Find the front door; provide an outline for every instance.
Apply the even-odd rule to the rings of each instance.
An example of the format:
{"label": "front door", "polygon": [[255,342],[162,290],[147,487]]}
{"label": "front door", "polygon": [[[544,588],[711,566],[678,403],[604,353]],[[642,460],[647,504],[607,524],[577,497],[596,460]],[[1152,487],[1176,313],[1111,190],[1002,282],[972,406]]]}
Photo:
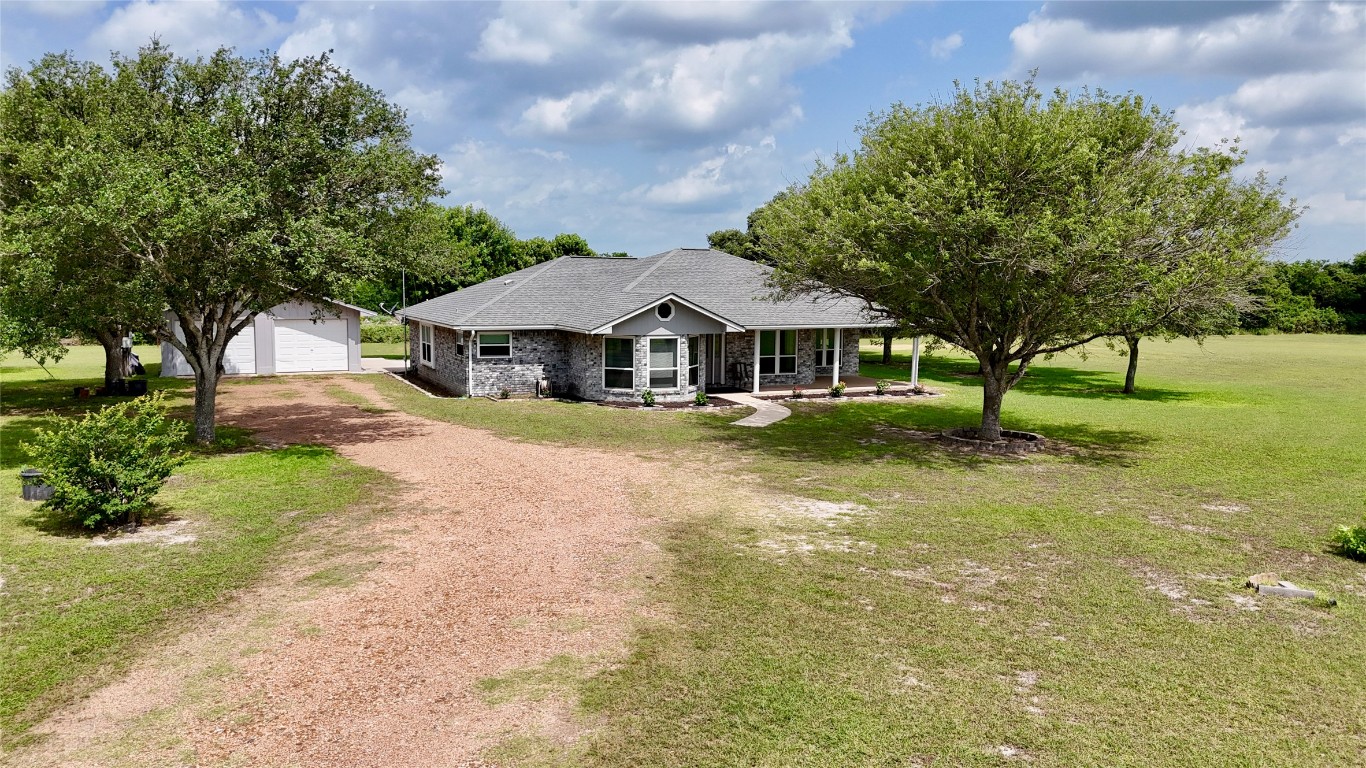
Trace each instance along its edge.
{"label": "front door", "polygon": [[707,334],[706,339],[706,383],[708,387],[725,385],[725,369],[724,334]]}

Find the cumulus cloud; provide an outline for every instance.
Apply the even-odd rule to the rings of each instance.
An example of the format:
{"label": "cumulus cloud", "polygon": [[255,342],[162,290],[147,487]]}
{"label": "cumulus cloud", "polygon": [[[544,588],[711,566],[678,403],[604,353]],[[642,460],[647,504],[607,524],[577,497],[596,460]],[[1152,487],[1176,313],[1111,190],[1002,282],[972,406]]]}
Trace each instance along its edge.
{"label": "cumulus cloud", "polygon": [[730,143],[691,166],[681,175],[663,182],[642,187],[632,191],[629,197],[642,199],[647,203],[664,208],[700,211],[720,211],[734,206],[741,192],[749,190],[755,181],[764,177],[763,167],[776,148],[776,142],[772,136],[767,136],[756,145]]}
{"label": "cumulus cloud", "polygon": [[1063,15],[1075,9],[1071,3],[1049,4],[1012,32],[1013,67],[1018,73],[1037,67],[1046,78],[1070,79],[1118,74],[1174,74],[1194,72],[1243,76],[1352,66],[1359,73],[1366,69],[1366,48],[1359,43],[1366,33],[1366,4],[1290,3],[1278,6],[1230,4],[1226,14],[1210,19],[1165,13],[1171,8],[1197,4],[1156,3],[1126,26],[1096,25],[1089,16]]}
{"label": "cumulus cloud", "polygon": [[256,49],[273,42],[284,29],[282,22],[273,14],[263,9],[214,0],[192,3],[137,0],[130,4],[116,8],[103,23],[90,34],[88,44],[98,50],[115,51],[131,55],[156,35],[174,51],[182,56],[207,55],[224,45],[235,45],[243,53],[254,54]]}
{"label": "cumulus cloud", "polygon": [[580,141],[633,140],[648,144],[706,144],[739,130],[776,128],[802,117],[793,75],[850,47],[861,7],[841,4],[688,3],[555,5],[509,3],[482,30],[474,59],[504,65],[515,71],[500,75],[514,81],[542,75],[510,127],[524,134]]}
{"label": "cumulus cloud", "polygon": [[963,45],[963,38],[961,33],[956,32],[943,38],[937,38],[931,41],[929,52],[931,57],[938,60],[948,60],[952,55],[956,51]]}

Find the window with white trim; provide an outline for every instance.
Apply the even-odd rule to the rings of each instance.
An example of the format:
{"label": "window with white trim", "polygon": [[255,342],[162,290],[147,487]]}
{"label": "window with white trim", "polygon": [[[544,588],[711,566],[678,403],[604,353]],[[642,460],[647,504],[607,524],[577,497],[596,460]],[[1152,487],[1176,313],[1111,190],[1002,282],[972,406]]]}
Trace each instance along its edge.
{"label": "window with white trim", "polygon": [[657,317],[661,320],[668,320],[674,315],[674,309],[671,303],[666,301],[656,306],[655,311]]}
{"label": "window with white trim", "polygon": [[672,389],[679,387],[679,346],[677,338],[651,338],[649,342],[649,388],[654,389]]}
{"label": "window with white trim", "polygon": [[763,375],[796,373],[797,332],[793,330],[784,330],[780,331],[760,331],[760,368],[759,373]]}
{"label": "window with white trim", "polygon": [[603,388],[630,390],[634,388],[634,351],[635,339],[627,337],[606,337],[603,341]]}
{"label": "window with white trim", "polygon": [[483,358],[507,358],[511,356],[511,332],[491,333],[482,333],[477,334],[478,344],[478,357]]}
{"label": "window with white trim", "polygon": [[701,336],[690,336],[688,339],[688,380],[689,386],[697,387],[699,383]]}
{"label": "window with white trim", "polygon": [[835,336],[839,331],[835,329],[815,329],[815,365],[819,367],[830,367],[834,366],[835,346]]}
{"label": "window with white trim", "polygon": [[434,366],[434,330],[433,326],[423,324],[419,324],[419,358],[421,363],[430,367]]}

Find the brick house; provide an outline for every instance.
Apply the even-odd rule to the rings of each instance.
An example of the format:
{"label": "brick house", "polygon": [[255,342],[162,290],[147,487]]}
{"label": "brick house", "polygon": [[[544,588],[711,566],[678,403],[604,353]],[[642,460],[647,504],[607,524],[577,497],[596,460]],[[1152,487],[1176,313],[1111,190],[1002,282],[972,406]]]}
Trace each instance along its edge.
{"label": "brick house", "polygon": [[858,344],[864,329],[893,325],[858,300],[827,294],[775,300],[767,280],[772,268],[708,249],[677,249],[646,258],[563,257],[408,307],[397,315],[408,325],[416,376],[457,395],[551,392],[591,400],[638,400],[647,388],[662,402],[691,400],[698,391],[722,389],[758,392],[761,385],[811,385],[819,375],[834,380],[859,373]]}

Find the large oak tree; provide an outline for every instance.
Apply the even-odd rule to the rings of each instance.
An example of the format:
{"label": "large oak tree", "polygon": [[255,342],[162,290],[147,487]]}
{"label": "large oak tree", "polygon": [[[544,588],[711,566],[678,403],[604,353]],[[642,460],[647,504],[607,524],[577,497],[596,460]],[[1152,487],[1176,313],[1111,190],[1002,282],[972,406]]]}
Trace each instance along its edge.
{"label": "large oak tree", "polygon": [[989,83],[958,87],[947,102],[912,107],[897,105],[861,126],[861,148],[818,165],[811,178],[765,206],[756,224],[782,289],[799,291],[822,285],[878,305],[900,322],[963,348],[978,359],[984,378],[981,438],[999,439],[1002,400],[1036,358],[1115,334],[1141,297],[1179,283],[1193,264],[1258,258],[1284,234],[1297,214],[1278,186],[1261,176],[1242,182],[1233,175],[1244,156],[1233,144],[1183,151],[1175,120],[1135,96],[1083,91],[1075,96],[1059,90],[1046,99],[1031,83]]}
{"label": "large oak tree", "polygon": [[[175,313],[177,327],[159,326],[155,332],[184,355],[195,375],[195,436],[200,442],[213,440],[217,386],[227,342],[250,322],[252,315],[289,300],[323,300],[382,270],[385,260],[406,250],[401,242],[427,213],[423,203],[439,192],[438,159],[414,152],[404,112],[322,56],[286,62],[271,54],[244,59],[223,48],[207,58],[181,59],[155,40],[133,57],[114,57],[111,72],[89,64],[83,78],[105,82],[110,93],[101,103],[90,136],[53,153],[52,165],[4,179],[6,183],[46,187],[64,226],[80,227],[111,263],[155,287],[164,307]],[[6,99],[39,92],[19,88],[29,74],[12,71]],[[35,232],[55,224],[32,216],[25,226]],[[60,258],[34,249],[32,258]]]}

